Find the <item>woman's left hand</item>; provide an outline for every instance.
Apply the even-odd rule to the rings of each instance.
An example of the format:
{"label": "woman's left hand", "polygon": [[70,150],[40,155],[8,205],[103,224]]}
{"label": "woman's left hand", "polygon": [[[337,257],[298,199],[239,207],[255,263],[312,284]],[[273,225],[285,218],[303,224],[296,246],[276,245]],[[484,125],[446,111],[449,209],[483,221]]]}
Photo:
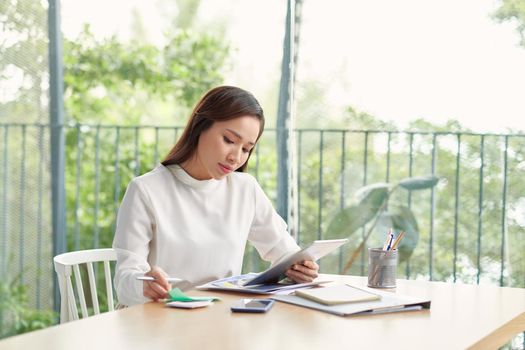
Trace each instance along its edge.
{"label": "woman's left hand", "polygon": [[286,271],[285,275],[289,278],[298,283],[306,283],[311,282],[318,277],[319,265],[312,261],[305,261],[300,264],[294,264],[291,268]]}

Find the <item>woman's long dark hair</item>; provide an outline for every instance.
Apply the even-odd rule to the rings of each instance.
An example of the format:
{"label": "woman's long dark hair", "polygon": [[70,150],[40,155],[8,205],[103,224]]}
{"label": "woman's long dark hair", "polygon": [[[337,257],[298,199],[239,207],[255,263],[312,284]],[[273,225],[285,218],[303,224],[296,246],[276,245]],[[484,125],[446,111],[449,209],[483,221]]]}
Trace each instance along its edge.
{"label": "woman's long dark hair", "polygon": [[[190,159],[194,154],[197,148],[198,142],[201,134],[212,126],[214,122],[226,121],[243,116],[252,116],[257,118],[260,122],[260,129],[257,141],[263,132],[265,123],[263,111],[255,97],[249,92],[239,88],[231,86],[221,86],[212,89],[205,94],[196,105],[184,130],[180,138],[162,162],[163,165],[180,164]],[[237,171],[245,171],[252,149],[246,161]]]}

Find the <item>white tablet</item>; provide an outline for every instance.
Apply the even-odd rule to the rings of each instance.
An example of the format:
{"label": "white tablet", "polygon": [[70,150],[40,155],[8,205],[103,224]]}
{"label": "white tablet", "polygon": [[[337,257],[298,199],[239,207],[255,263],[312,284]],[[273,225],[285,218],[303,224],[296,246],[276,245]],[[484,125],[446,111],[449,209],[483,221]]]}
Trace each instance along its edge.
{"label": "white tablet", "polygon": [[278,264],[263,272],[253,279],[245,283],[244,286],[263,284],[276,283],[283,278],[284,273],[293,265],[308,260],[315,261],[328,254],[347,242],[349,239],[338,239],[334,240],[318,240],[313,242],[307,247],[291,255]]}

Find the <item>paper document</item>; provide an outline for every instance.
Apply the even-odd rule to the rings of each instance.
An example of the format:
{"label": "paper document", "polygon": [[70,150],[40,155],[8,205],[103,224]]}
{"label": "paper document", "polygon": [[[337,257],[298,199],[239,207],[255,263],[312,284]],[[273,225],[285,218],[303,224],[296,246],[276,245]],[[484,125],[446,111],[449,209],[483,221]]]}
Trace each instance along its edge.
{"label": "paper document", "polygon": [[196,287],[196,289],[203,290],[217,290],[224,291],[241,292],[253,294],[274,294],[286,290],[294,290],[314,286],[329,282],[331,281],[316,281],[308,283],[276,283],[256,285],[250,285],[248,286],[244,285],[245,281],[253,279],[253,277],[259,275],[255,273],[249,273],[249,274],[234,276],[210,282]]}

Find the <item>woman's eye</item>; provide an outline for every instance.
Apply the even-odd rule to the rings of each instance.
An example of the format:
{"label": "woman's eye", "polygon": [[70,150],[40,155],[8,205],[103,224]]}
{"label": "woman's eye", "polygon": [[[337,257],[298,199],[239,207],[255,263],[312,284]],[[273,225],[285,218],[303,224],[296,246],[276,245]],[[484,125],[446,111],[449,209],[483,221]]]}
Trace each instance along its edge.
{"label": "woman's eye", "polygon": [[226,137],[224,137],[224,141],[228,144],[233,144],[234,142]]}
{"label": "woman's eye", "polygon": [[245,148],[242,149],[243,153],[249,153],[249,150]]}

